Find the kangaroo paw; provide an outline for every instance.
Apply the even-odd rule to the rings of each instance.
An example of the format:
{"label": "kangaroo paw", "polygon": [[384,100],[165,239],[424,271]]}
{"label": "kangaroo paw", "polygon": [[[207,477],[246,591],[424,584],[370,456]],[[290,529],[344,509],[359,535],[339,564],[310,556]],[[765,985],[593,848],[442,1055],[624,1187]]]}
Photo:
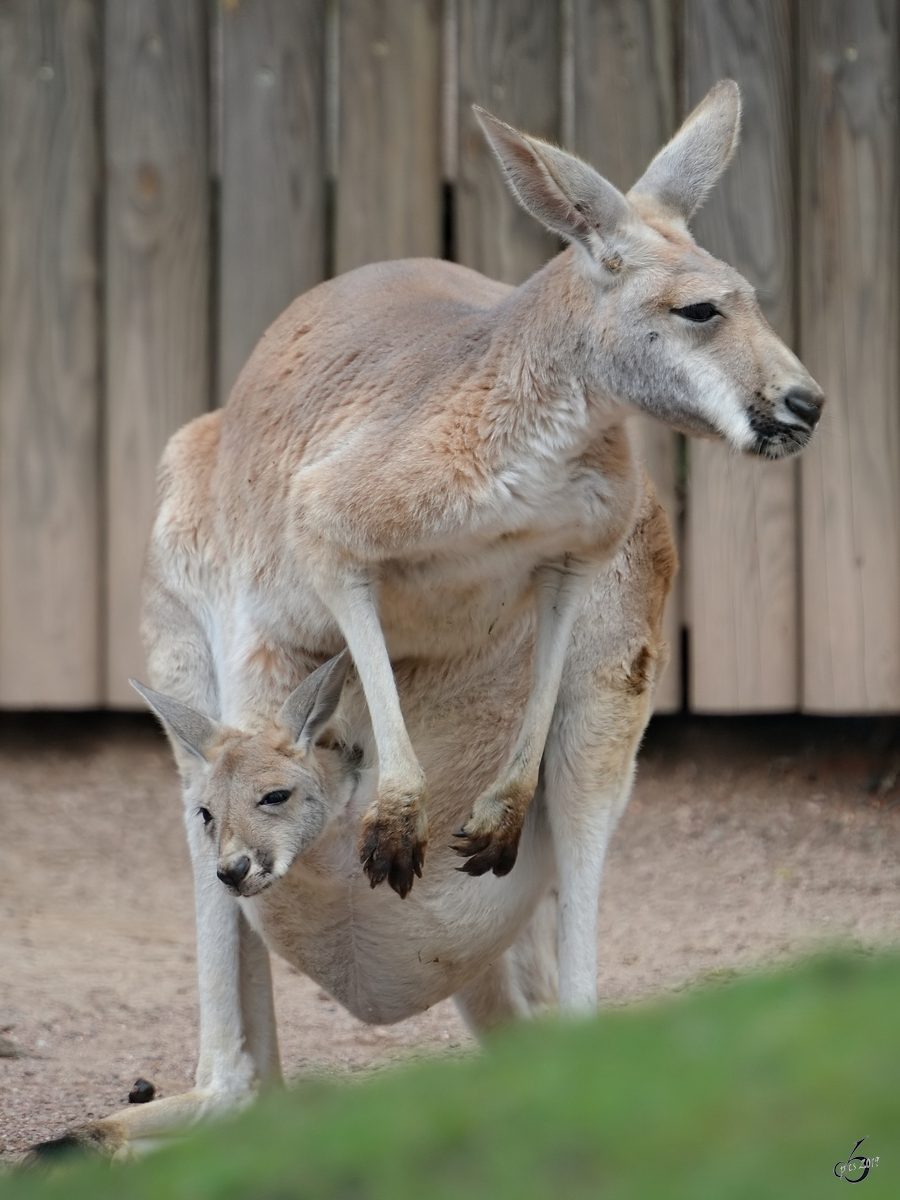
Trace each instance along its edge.
{"label": "kangaroo paw", "polygon": [[508,874],[514,867],[526,811],[534,789],[512,784],[491,790],[480,797],[473,807],[472,814],[462,830],[454,835],[457,841],[452,847],[458,855],[469,860],[458,869],[475,877],[491,871],[499,877]]}
{"label": "kangaroo paw", "polygon": [[386,880],[391,888],[403,899],[409,894],[415,877],[421,878],[427,843],[427,827],[422,804],[413,804],[399,809],[393,805],[386,813],[381,805],[372,810],[364,819],[359,846],[360,861],[373,888]]}

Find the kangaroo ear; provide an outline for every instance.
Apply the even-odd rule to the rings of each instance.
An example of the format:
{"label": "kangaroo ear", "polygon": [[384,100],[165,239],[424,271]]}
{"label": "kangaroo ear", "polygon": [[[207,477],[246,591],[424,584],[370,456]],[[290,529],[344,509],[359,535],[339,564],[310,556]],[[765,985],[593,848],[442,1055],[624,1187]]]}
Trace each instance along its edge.
{"label": "kangaroo ear", "polygon": [[155,691],[133,679],[128,680],[141,695],[162,722],[166,730],[174,740],[192,756],[206,762],[211,748],[223,734],[225,727],[193,708],[167,695]]}
{"label": "kangaroo ear", "polygon": [[657,154],[642,177],[628,193],[646,195],[687,222],[720,177],[735,151],[739,137],[741,106],[738,86],[733,80],[720,80],[708,93],[687,118],[678,132]]}
{"label": "kangaroo ear", "polygon": [[538,139],[523,134],[477,106],[473,106],[476,116],[514,194],[521,205],[549,229],[570,241],[580,244],[595,258],[604,259],[610,251],[604,244],[628,216],[629,206],[624,196],[590,166],[572,155]]}
{"label": "kangaroo ear", "polygon": [[334,715],[338,705],[351,662],[349,650],[345,649],[311,674],[291,693],[280,710],[279,719],[293,734],[296,749],[307,751]]}

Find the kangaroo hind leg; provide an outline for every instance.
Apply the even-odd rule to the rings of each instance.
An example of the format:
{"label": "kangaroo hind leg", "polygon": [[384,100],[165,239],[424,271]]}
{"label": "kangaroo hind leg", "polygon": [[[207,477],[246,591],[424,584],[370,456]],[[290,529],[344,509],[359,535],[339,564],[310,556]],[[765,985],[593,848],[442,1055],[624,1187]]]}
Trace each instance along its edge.
{"label": "kangaroo hind leg", "polygon": [[570,1011],[594,1011],[597,1001],[597,937],[599,890],[609,839],[630,796],[638,747],[651,711],[653,687],[667,655],[661,632],[663,606],[676,567],[667,519],[648,484],[637,524],[617,557],[595,582],[573,630],[544,761],[546,806],[553,839],[559,885],[559,1006]]}

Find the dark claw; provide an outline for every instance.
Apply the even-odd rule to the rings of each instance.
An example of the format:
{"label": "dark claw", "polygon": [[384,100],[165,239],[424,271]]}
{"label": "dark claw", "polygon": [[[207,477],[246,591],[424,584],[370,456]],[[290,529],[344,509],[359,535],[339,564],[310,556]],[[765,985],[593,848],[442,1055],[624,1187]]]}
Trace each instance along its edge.
{"label": "dark claw", "polygon": [[368,877],[370,882],[370,886],[374,888],[384,881],[387,877],[389,866],[383,861],[376,862],[373,852],[363,862],[363,870]]}
{"label": "dark claw", "polygon": [[364,871],[368,877],[373,888],[383,881],[385,875],[380,865],[376,865],[374,849],[370,850],[366,846],[360,856],[360,860]]}
{"label": "dark claw", "polygon": [[483,848],[474,848],[465,852],[469,856],[467,861],[456,869],[477,878],[491,871],[500,878],[511,872],[517,860],[518,844],[513,845],[495,846],[489,845]]}
{"label": "dark claw", "polygon": [[450,846],[460,857],[469,857],[479,853],[487,849],[491,843],[491,838],[489,834],[468,837],[466,844],[461,846]]}
{"label": "dark claw", "polygon": [[464,828],[462,828],[458,831],[451,835],[456,838],[464,838],[467,836]]}
{"label": "dark claw", "polygon": [[408,862],[395,862],[391,867],[388,878],[389,885],[402,899],[406,898],[412,887],[413,872]]}
{"label": "dark claw", "polygon": [[479,877],[490,871],[490,863],[476,857],[469,860],[455,869],[465,873],[472,877]]}
{"label": "dark claw", "polygon": [[382,856],[376,857],[378,850],[378,839],[376,831],[371,831],[368,836],[360,851],[360,861],[364,871],[368,877],[373,888],[386,879],[390,864]]}
{"label": "dark claw", "polygon": [[517,860],[518,844],[512,844],[502,848],[493,867],[494,874],[500,877],[504,876],[510,873],[514,866]]}
{"label": "dark claw", "polygon": [[388,875],[389,868],[383,864],[379,865],[377,868],[370,862],[366,872],[370,881],[370,887],[373,889],[385,881]]}

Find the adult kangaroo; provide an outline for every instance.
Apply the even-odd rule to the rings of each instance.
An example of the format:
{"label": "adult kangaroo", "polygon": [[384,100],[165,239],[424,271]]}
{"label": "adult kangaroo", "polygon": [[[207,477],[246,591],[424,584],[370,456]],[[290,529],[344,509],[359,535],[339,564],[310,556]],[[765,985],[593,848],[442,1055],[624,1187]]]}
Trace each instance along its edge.
{"label": "adult kangaroo", "polygon": [[[279,1072],[267,950],[281,952],[365,1021],[395,1021],[452,994],[476,1030],[554,999],[571,1011],[596,1006],[597,904],[605,846],[626,800],[663,648],[659,621],[675,562],[666,522],[633,457],[625,422],[635,410],[653,414],[679,430],[724,438],[737,450],[775,457],[798,451],[811,437],[824,400],[816,384],[766,323],[744,278],[694,245],[686,224],[735,150],[739,121],[738,87],[724,81],[712,89],[626,197],[579,159],[478,112],[484,131],[519,202],[570,246],[518,289],[446,262],[415,260],[369,266],[323,284],[298,299],[262,337],[223,410],[201,417],[172,438],[161,465],[158,512],[147,563],[143,628],[153,689],[143,690],[166,724],[182,774],[197,903],[202,1047],[194,1091],[83,1126],[68,1139],[116,1151],[247,1096]],[[344,688],[348,647],[357,676]]]}

